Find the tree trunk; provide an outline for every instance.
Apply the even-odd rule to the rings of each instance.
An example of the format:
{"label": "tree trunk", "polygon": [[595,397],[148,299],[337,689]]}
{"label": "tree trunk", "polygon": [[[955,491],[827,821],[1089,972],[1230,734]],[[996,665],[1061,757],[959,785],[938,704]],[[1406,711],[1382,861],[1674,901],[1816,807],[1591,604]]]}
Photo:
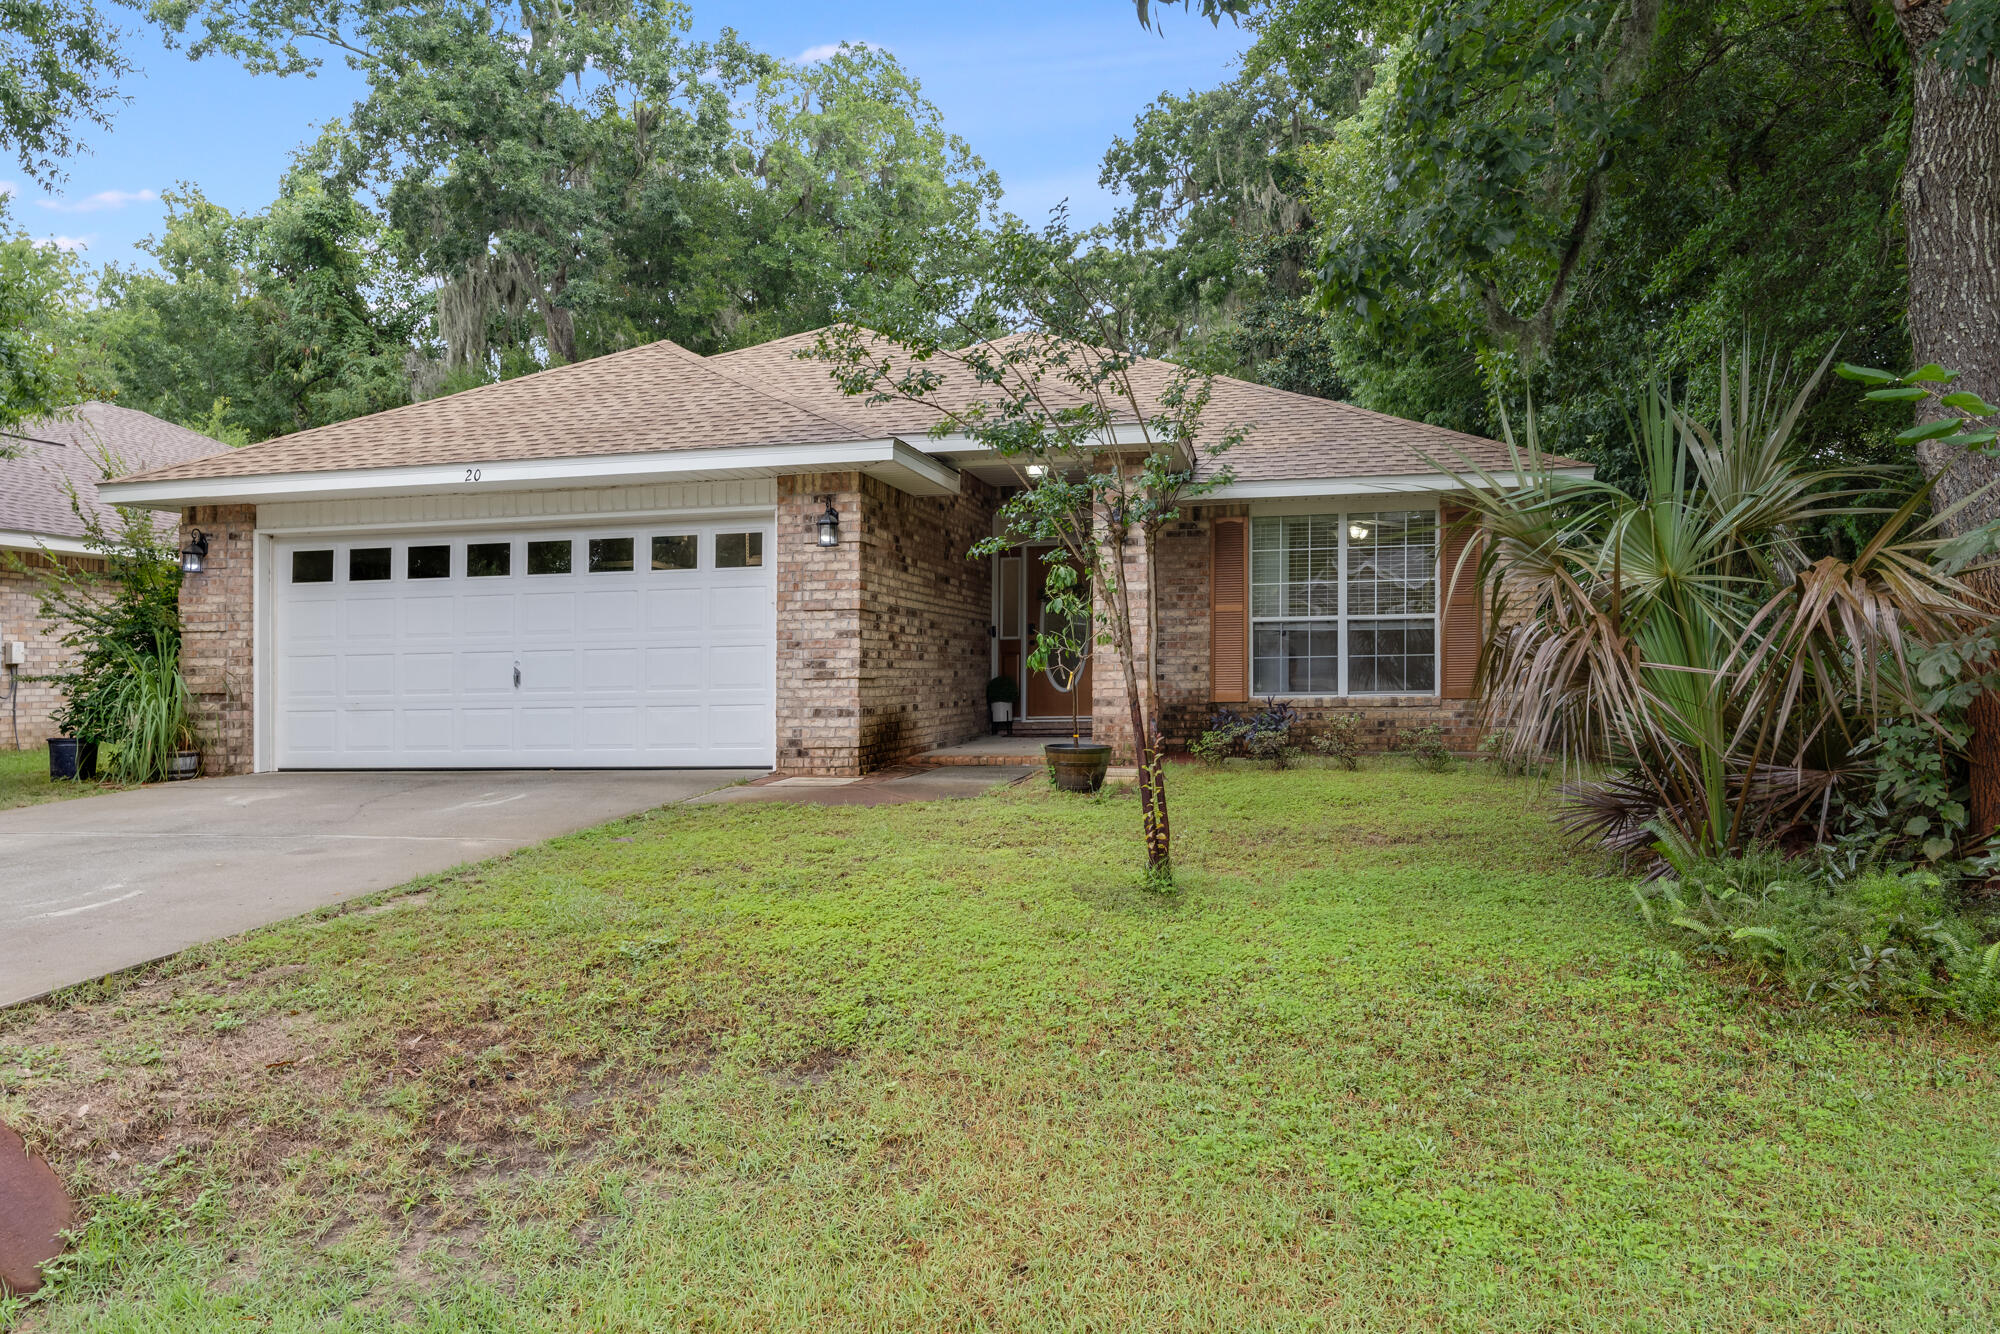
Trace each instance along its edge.
{"label": "tree trunk", "polygon": [[541,301],[552,364],[569,364],[577,360],[573,313],[560,303],[567,290],[567,265],[558,268]]}
{"label": "tree trunk", "polygon": [[1140,768],[1139,788],[1149,878],[1162,886],[1171,884],[1170,839],[1163,806],[1164,784],[1149,781],[1149,765],[1158,763],[1159,752],[1136,665],[1141,646],[1134,629],[1127,554],[1132,533],[1123,523],[1106,524],[1113,573],[1114,627],[1127,700],[1135,762]]}
{"label": "tree trunk", "polygon": [[[1961,375],[1958,386],[2000,402],[2000,105],[1994,86],[1972,86],[1925,54],[1950,19],[1945,0],[1895,0],[1896,18],[1913,54],[1914,106],[1902,199],[1907,228],[1908,320],[1917,363],[1934,362]],[[2000,701],[1988,696],[1973,708],[1971,832],[1982,837],[2000,827]],[[1933,504],[1942,511],[2000,479],[2000,460],[1929,440],[1916,447],[1925,476],[1936,479]],[[1947,527],[1955,535],[2000,518],[2000,487],[1955,513]],[[1991,597],[2000,584],[1991,568],[1974,573],[1974,586]]]}

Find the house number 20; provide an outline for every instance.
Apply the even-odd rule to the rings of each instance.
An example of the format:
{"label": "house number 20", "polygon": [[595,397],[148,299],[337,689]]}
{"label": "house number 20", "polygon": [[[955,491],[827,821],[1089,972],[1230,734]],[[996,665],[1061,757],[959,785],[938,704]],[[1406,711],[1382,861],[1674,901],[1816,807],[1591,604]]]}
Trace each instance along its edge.
{"label": "house number 20", "polygon": [[481,480],[482,476],[481,470],[477,468],[467,468],[465,471],[465,480],[469,482],[476,482]]}

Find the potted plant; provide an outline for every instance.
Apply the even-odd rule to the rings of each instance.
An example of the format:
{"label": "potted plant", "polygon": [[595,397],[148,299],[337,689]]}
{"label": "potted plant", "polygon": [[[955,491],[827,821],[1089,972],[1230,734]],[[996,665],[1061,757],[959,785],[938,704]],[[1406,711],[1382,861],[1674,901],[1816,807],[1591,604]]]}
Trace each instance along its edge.
{"label": "potted plant", "polygon": [[120,780],[137,783],[191,779],[199,774],[200,762],[190,691],[179,670],[179,644],[165,635],[158,635],[153,654],[126,651],[125,672],[110,697],[106,749],[107,767]]}
{"label": "potted plant", "polygon": [[1072,565],[1052,562],[1046,584],[1050,609],[1057,612],[1057,628],[1040,630],[1028,663],[1030,670],[1045,671],[1070,698],[1072,706],[1072,733],[1070,741],[1046,743],[1044,753],[1056,786],[1063,791],[1097,792],[1107,776],[1112,750],[1109,745],[1081,740],[1079,685],[1089,655],[1091,618],[1088,595]]}
{"label": "potted plant", "polygon": [[998,733],[1003,726],[1011,736],[1014,710],[1019,701],[1019,684],[1013,675],[996,675],[989,682],[986,689],[986,696],[994,732]]}

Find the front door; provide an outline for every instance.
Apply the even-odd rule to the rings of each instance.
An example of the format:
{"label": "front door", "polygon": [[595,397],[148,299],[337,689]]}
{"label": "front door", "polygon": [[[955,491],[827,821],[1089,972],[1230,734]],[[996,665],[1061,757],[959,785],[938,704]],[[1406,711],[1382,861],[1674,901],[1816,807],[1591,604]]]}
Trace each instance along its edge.
{"label": "front door", "polygon": [[1048,606],[1049,547],[1016,548],[998,559],[994,614],[998,630],[1000,675],[1013,675],[1022,686],[1022,717],[1030,719],[1070,719],[1074,698],[1076,714],[1087,719],[1091,711],[1091,667],[1087,650],[1081,663],[1054,655],[1044,670],[1029,671],[1026,664],[1043,632],[1060,630],[1060,616]]}

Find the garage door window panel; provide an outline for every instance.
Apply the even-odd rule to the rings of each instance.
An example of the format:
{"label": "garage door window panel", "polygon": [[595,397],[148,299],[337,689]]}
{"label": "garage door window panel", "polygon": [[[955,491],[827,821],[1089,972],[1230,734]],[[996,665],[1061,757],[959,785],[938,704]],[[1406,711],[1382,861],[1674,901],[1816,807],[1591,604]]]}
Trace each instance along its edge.
{"label": "garage door window panel", "polygon": [[351,548],[348,554],[348,579],[349,583],[386,581],[392,577],[392,548],[386,547]]}
{"label": "garage door window panel", "polygon": [[655,535],[651,541],[651,568],[656,571],[669,571],[692,570],[697,569],[699,542],[695,534]]}
{"label": "garage door window panel", "polygon": [[414,545],[408,548],[406,556],[406,577],[412,580],[445,579],[451,577],[452,549],[449,545]]}
{"label": "garage door window panel", "polygon": [[531,541],[527,543],[527,572],[530,576],[565,575],[572,573],[572,541],[566,539]]}
{"label": "garage door window panel", "polygon": [[467,546],[467,575],[472,578],[505,577],[511,573],[511,543],[502,542],[498,543],[472,543]]}
{"label": "garage door window panel", "polygon": [[591,538],[588,543],[588,569],[590,573],[630,573],[634,567],[634,541],[631,537]]}
{"label": "garage door window panel", "polygon": [[716,536],[716,569],[738,569],[762,567],[763,537],[762,532],[739,532],[735,533],[721,533]]}
{"label": "garage door window panel", "polygon": [[334,552],[330,549],[293,551],[291,566],[291,582],[295,584],[332,583],[334,578]]}

